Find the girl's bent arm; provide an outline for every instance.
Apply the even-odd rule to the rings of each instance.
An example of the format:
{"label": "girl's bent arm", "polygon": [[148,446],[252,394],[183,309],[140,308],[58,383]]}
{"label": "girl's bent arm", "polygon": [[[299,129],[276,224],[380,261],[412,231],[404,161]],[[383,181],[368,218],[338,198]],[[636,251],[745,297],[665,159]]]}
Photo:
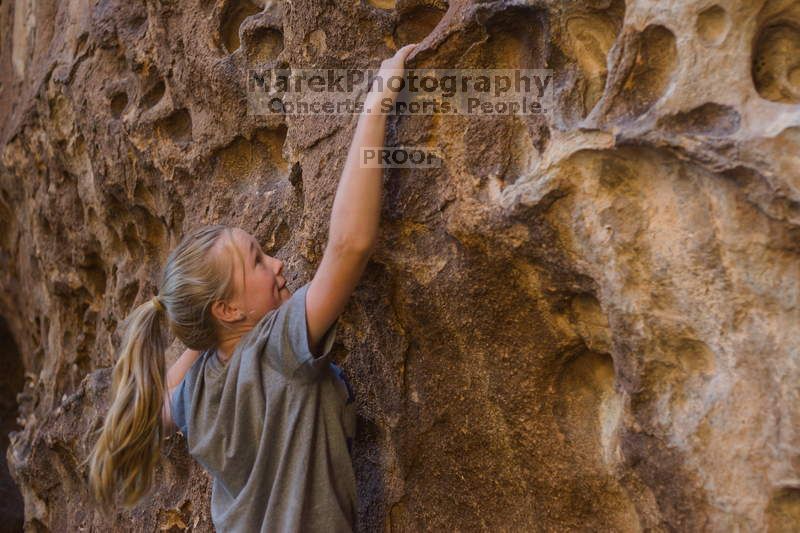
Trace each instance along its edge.
{"label": "girl's bent arm", "polygon": [[179,385],[187,371],[194,363],[200,355],[200,351],[190,349],[184,350],[184,352],[167,371],[167,384],[168,388],[173,389]]}
{"label": "girl's bent arm", "polygon": [[177,429],[172,418],[170,401],[172,394],[182,380],[188,370],[200,355],[201,351],[187,349],[167,371],[167,383],[168,393],[164,400],[164,404],[162,410],[162,417],[163,427],[166,432],[170,433]]}

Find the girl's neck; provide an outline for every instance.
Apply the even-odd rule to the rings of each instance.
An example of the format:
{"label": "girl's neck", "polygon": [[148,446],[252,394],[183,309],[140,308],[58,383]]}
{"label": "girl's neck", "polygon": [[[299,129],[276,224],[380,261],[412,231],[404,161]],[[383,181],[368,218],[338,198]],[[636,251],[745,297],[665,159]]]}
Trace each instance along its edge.
{"label": "girl's neck", "polygon": [[243,338],[247,336],[253,329],[253,324],[245,325],[243,324],[236,328],[227,330],[224,334],[222,334],[216,348],[216,354],[221,363],[226,364],[233,355],[236,348]]}
{"label": "girl's neck", "polygon": [[236,338],[227,339],[219,344],[216,349],[216,355],[219,360],[222,364],[227,364],[235,350],[241,337]]}

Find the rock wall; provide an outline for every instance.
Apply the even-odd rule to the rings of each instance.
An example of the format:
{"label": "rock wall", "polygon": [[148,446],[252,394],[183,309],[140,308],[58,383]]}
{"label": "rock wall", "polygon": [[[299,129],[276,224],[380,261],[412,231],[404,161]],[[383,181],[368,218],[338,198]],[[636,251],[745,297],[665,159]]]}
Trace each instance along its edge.
{"label": "rock wall", "polygon": [[[170,440],[152,497],[107,523],[88,501],[82,461],[105,411],[118,325],[131,308],[151,296],[166,254],[188,228],[215,221],[237,225],[257,235],[266,252],[284,259],[292,290],[309,280],[321,258],[331,205],[356,116],[248,116],[245,108],[248,66],[375,67],[400,44],[422,41],[416,65],[441,68],[552,68],[557,106],[549,116],[419,116],[390,118],[389,142],[434,145],[445,155],[442,169],[387,170],[380,243],[344,316],[335,351],[355,385],[360,419],[355,455],[363,531],[481,530],[798,531],[800,518],[800,2],[780,0],[658,1],[585,0],[472,2],[463,0],[320,2],[81,0],[3,0],[0,4],[0,106],[2,145],[0,172],[0,314],[6,321],[3,368],[21,368],[3,387],[4,402],[20,413],[6,459],[23,496],[26,530],[211,530],[208,479],[177,436]],[[170,362],[184,350],[176,341],[167,355]]]}

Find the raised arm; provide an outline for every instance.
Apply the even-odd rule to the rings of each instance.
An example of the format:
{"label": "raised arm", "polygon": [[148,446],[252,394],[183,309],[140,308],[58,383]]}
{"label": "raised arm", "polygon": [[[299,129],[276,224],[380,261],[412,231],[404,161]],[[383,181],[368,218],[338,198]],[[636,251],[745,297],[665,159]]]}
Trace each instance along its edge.
{"label": "raised arm", "polygon": [[[333,202],[328,240],[320,265],[306,292],[306,318],[311,352],[317,356],[320,342],[331,325],[342,312],[362,274],[376,241],[381,208],[382,182],[382,167],[366,168],[360,161],[362,147],[378,147],[384,144],[387,115],[380,113],[381,102],[387,98],[395,101],[397,94],[384,84],[382,92],[372,88],[365,98],[364,112],[360,115]],[[382,62],[378,75],[385,79],[392,75],[401,75],[404,71],[404,61],[415,45],[411,44],[398,50],[394,56]]]}

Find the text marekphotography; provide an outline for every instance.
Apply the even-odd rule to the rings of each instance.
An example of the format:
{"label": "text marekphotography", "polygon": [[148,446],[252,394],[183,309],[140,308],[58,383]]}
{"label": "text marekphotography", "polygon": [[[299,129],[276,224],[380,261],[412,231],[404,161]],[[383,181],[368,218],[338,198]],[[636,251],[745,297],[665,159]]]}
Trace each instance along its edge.
{"label": "text marekphotography", "polygon": [[387,89],[396,92],[396,98],[383,98],[372,111],[386,114],[407,115],[459,114],[468,115],[515,115],[548,114],[552,108],[553,96],[553,75],[551,69],[409,69],[401,74],[382,77],[377,69],[284,69],[249,69],[247,83],[248,115],[282,114],[287,115],[327,115],[360,114],[364,111],[364,99],[370,88],[382,95]]}

